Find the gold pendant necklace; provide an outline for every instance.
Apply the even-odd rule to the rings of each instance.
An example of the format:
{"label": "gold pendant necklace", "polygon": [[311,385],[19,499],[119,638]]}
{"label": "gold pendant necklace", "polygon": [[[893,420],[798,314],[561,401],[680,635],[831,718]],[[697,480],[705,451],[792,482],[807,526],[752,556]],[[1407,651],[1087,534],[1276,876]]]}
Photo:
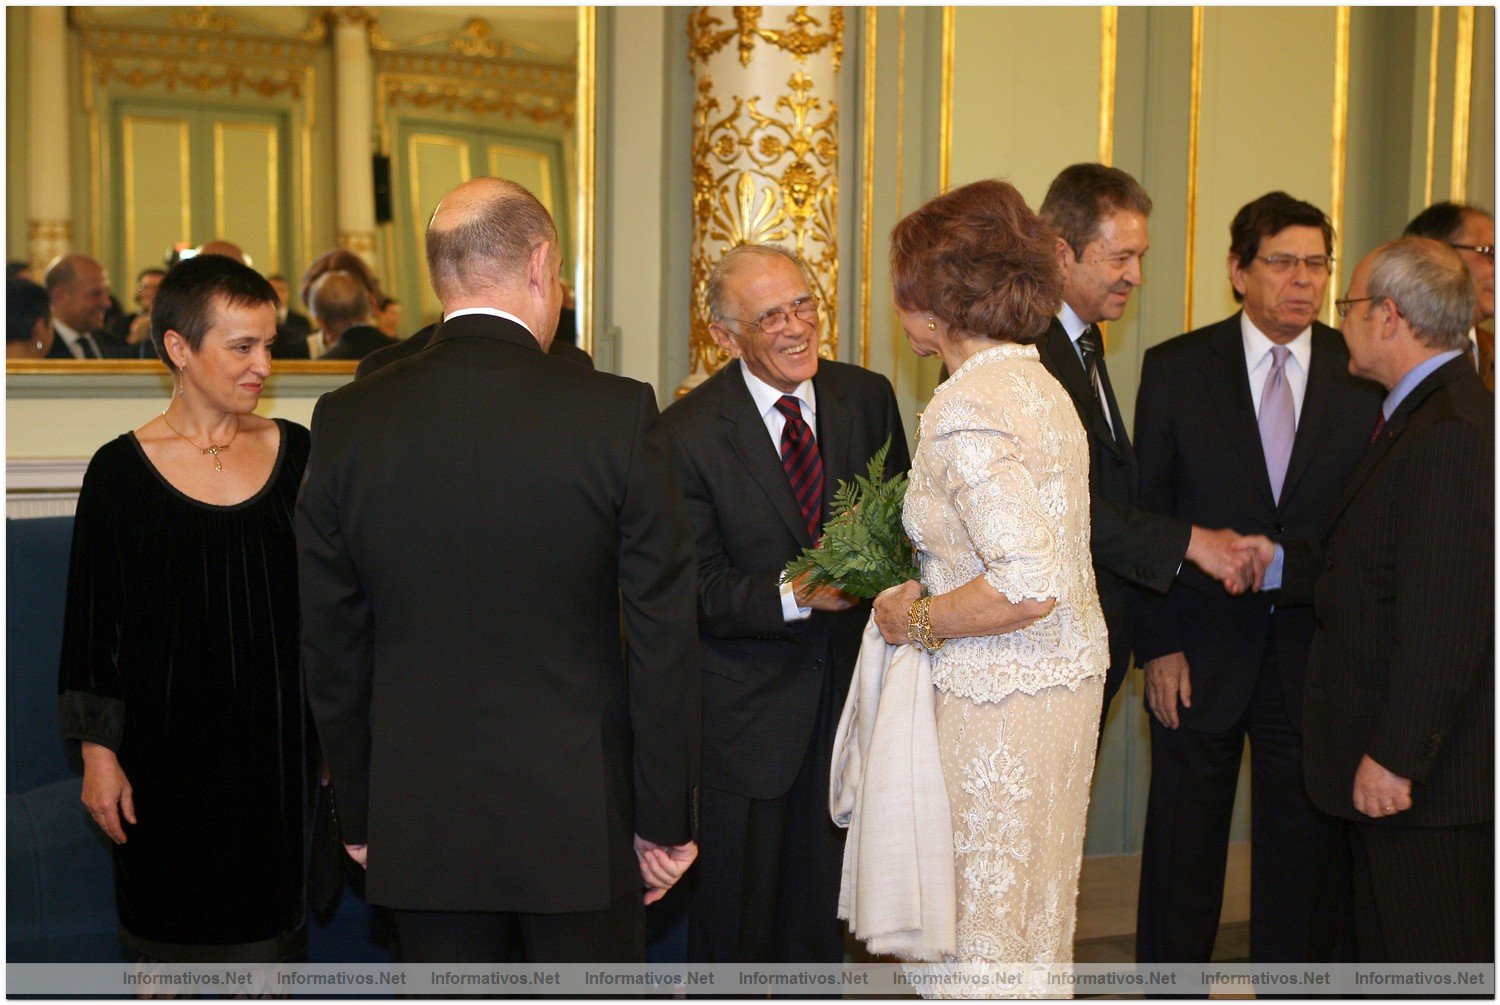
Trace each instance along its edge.
{"label": "gold pendant necklace", "polygon": [[211,444],[206,447],[200,447],[191,439],[177,429],[167,417],[166,410],[161,415],[170,430],[196,448],[201,455],[212,455],[216,472],[222,472],[223,468],[218,455],[223,452],[228,450],[239,430],[239,425],[237,416],[234,430],[227,443],[221,444]]}

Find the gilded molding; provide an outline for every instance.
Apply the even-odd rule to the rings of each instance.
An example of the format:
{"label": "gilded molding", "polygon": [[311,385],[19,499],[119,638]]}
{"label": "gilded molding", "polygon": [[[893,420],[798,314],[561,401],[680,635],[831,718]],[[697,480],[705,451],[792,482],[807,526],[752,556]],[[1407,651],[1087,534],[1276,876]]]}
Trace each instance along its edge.
{"label": "gilded molding", "polygon": [[577,73],[573,66],[515,60],[481,60],[458,57],[400,53],[380,53],[375,56],[375,68],[380,72],[396,75],[447,79],[457,81],[470,81],[526,88],[561,96],[574,96],[577,84]]}
{"label": "gilded molding", "polygon": [[232,96],[247,91],[269,98],[284,94],[296,100],[303,96],[303,72],[297,67],[269,68],[259,71],[235,65],[191,60],[166,60],[149,57],[116,57],[101,55],[94,60],[94,80],[100,87],[115,83],[136,89],[159,85],[173,92],[180,87],[204,93],[226,89]]}
{"label": "gilded molding", "polygon": [[392,108],[404,105],[425,110],[436,109],[451,113],[466,112],[482,117],[498,113],[509,119],[525,119],[540,125],[556,123],[571,129],[576,116],[576,96],[571,94],[563,96],[521,88],[459,80],[427,78],[394,74],[380,74],[377,78],[377,88],[385,107]]}
{"label": "gilded molding", "polygon": [[468,21],[459,35],[451,40],[448,45],[449,50],[465,57],[490,59],[511,56],[515,48],[503,38],[491,39],[493,29],[486,20],[476,18]]}
{"label": "gilded molding", "polygon": [[939,139],[939,192],[946,192],[950,187],[953,126],[954,66],[956,57],[956,7],[946,5],[942,10],[941,33],[941,65]]}
{"label": "gilded molding", "polygon": [[1101,164],[1111,165],[1113,160],[1113,137],[1118,38],[1118,6],[1102,6],[1101,11],[1101,48],[1098,159]]}
{"label": "gilded molding", "polygon": [[103,27],[85,29],[81,35],[85,49],[98,53],[112,53],[161,58],[180,58],[295,65],[299,67],[311,62],[317,50],[315,39],[295,40],[228,34],[206,34]]}
{"label": "gilded molding", "polygon": [[373,263],[376,259],[378,244],[377,233],[370,231],[341,231],[338,235],[337,243],[338,247],[351,251],[368,261]]}
{"label": "gilded molding", "polygon": [[1452,142],[1449,199],[1460,202],[1467,198],[1469,137],[1471,110],[1475,10],[1474,6],[1463,6],[1456,9],[1457,22],[1456,27]]}
{"label": "gilded molding", "polygon": [[772,115],[759,110],[763,97],[732,98],[732,107],[724,115],[711,78],[700,78],[694,113],[693,148],[694,252],[691,269],[695,297],[690,350],[691,370],[712,372],[726,360],[708,332],[709,319],[703,297],[713,263],[722,251],[740,244],[786,243],[805,261],[812,290],[825,306],[819,354],[834,357],[837,349],[838,265],[837,250],[837,104],[814,95],[814,80],[799,69],[785,82],[789,92],[775,98]]}
{"label": "gilded molding", "polygon": [[1196,210],[1198,179],[1199,125],[1201,102],[1203,63],[1204,9],[1201,5],[1192,8],[1192,29],[1190,79],[1187,197],[1187,219],[1185,249],[1186,274],[1184,292],[1184,331],[1193,329],[1194,267],[1196,228]]}
{"label": "gilded molding", "polygon": [[718,29],[725,21],[708,13],[709,8],[699,7],[689,19],[690,60],[705,62],[732,39],[737,38],[740,66],[749,67],[759,40],[792,55],[801,64],[809,56],[830,49],[835,73],[839,69],[843,54],[844,14],[841,7],[830,7],[827,31],[815,32],[811,28],[822,27],[822,22],[807,13],[807,6],[796,6],[788,16],[783,29],[761,27],[760,21],[765,8],[758,6],[737,6],[732,8],[736,22],[735,28]]}
{"label": "gilded molding", "polygon": [[[1343,225],[1345,204],[1350,60],[1350,26],[1351,10],[1347,5],[1336,8],[1331,163],[1331,193],[1330,220],[1334,233],[1334,256],[1330,274],[1330,288],[1336,291],[1340,289],[1340,262],[1343,252]],[[1325,323],[1335,324],[1334,305],[1331,301],[1325,303]]]}
{"label": "gilded molding", "polygon": [[578,110],[577,149],[577,166],[580,207],[574,227],[579,257],[575,265],[577,284],[575,292],[580,347],[592,354],[594,350],[595,272],[595,198],[596,176],[595,135],[597,126],[596,75],[597,20],[594,6],[581,6],[578,12],[577,106]]}
{"label": "gilded molding", "polygon": [[170,25],[175,28],[201,31],[232,32],[239,28],[239,19],[232,14],[221,12],[217,9],[204,6],[198,6],[189,9],[174,11],[170,18]]}
{"label": "gilded molding", "polygon": [[1431,13],[1431,26],[1429,44],[1429,72],[1427,110],[1424,191],[1423,206],[1432,205],[1435,179],[1436,129],[1441,27],[1441,7],[1433,6]]}
{"label": "gilded molding", "polygon": [[860,301],[860,365],[868,368],[870,364],[871,344],[871,324],[874,210],[875,128],[877,113],[877,89],[876,85],[878,9],[867,6],[864,10],[864,41],[865,45],[863,65],[864,85],[862,121],[862,178],[860,231],[861,239]]}

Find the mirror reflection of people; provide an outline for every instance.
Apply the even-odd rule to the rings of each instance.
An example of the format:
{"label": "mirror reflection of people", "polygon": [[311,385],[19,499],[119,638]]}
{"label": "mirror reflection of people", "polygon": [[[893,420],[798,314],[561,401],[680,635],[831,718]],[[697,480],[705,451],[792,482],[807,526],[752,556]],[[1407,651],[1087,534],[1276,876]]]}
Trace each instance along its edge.
{"label": "mirror reflection of people", "polygon": [[[383,292],[378,278],[367,262],[358,254],[346,248],[335,248],[324,253],[313,260],[306,268],[301,278],[300,295],[302,302],[312,308],[312,288],[317,279],[329,271],[341,271],[351,274],[362,283],[368,292],[370,312],[377,310]],[[311,358],[319,358],[325,347],[324,341],[319,337],[310,335],[307,342]]]}
{"label": "mirror reflection of people", "polygon": [[1493,215],[1479,207],[1451,202],[1440,202],[1426,208],[1407,225],[1403,235],[1434,239],[1456,250],[1471,276],[1475,290],[1475,305],[1469,333],[1472,357],[1487,390],[1494,391],[1495,354],[1493,325],[1487,329],[1483,325],[1495,316],[1494,295],[1495,274],[1494,255],[1495,231]]}
{"label": "mirror reflection of people", "polygon": [[111,300],[107,274],[102,265],[91,257],[80,254],[69,254],[56,259],[47,269],[44,282],[52,302],[52,315],[56,336],[49,352],[50,358],[75,359],[103,359],[105,354],[96,336],[103,328]]}
{"label": "mirror reflection of people", "polygon": [[1071,398],[1045,368],[1035,347],[1061,306],[1063,285],[1052,229],[1031,212],[1012,185],[988,179],[938,196],[897,224],[892,236],[892,271],[898,317],[915,353],[940,356],[953,376],[939,386],[922,414],[904,521],[918,549],[922,576],[877,596],[874,615],[887,643],[917,643],[931,654],[941,766],[951,808],[958,901],[956,963],[984,971],[1019,965],[1027,982],[1011,993],[1048,997],[1047,967],[1071,964],[1083,840],[1109,651],[1090,553],[1089,442]]}
{"label": "mirror reflection of people", "polygon": [[323,346],[319,358],[329,360],[359,360],[377,350],[398,344],[397,340],[384,334],[374,325],[368,288],[353,273],[336,270],[322,275],[312,284],[310,306],[321,331]]}
{"label": "mirror reflection of people", "polygon": [[381,300],[379,309],[376,316],[376,326],[381,332],[389,337],[397,339],[401,337],[402,308],[400,301],[392,297],[384,296]]}
{"label": "mirror reflection of people", "polygon": [[308,336],[312,330],[312,323],[308,316],[292,309],[289,284],[283,275],[277,273],[266,277],[278,296],[278,333],[276,342],[273,347],[273,359],[309,359]]}
{"label": "mirror reflection of people", "polygon": [[113,846],[121,941],[142,960],[276,962],[295,956],[304,948],[304,811],[312,786],[300,664],[296,559],[290,519],[310,444],[305,428],[253,414],[270,371],[269,347],[275,336],[275,294],[248,266],[206,254],[181,262],[163,280],[152,311],[152,342],[175,376],[172,396],[164,413],[99,448],[88,466],[77,503],[59,684],[62,734],[80,743],[84,769],[82,800]]}
{"label": "mirror reflection of people", "polygon": [[147,267],[137,274],[135,289],[135,297],[138,308],[136,313],[119,315],[110,326],[110,341],[126,351],[121,355],[145,358],[156,358],[150,339],[150,310],[165,270],[158,267]]}
{"label": "mirror reflection of people", "polygon": [[31,359],[46,358],[55,338],[50,313],[50,299],[45,288],[26,279],[8,281],[6,298],[7,318],[6,357],[12,359]]}

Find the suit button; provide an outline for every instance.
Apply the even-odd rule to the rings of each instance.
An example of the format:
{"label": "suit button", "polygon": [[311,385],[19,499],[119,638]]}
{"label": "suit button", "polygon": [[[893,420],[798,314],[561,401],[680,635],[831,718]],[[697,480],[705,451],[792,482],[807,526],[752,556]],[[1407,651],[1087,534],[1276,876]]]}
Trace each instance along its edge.
{"label": "suit button", "polygon": [[816,660],[813,666],[814,671],[820,671],[823,666],[823,660],[819,659],[820,660]]}
{"label": "suit button", "polygon": [[1278,521],[1273,526],[1274,531],[1277,533],[1284,533],[1284,527],[1283,523]]}
{"label": "suit button", "polygon": [[1119,467],[1123,467],[1123,460],[1117,456],[1113,456],[1112,459],[1113,465],[1118,468]]}

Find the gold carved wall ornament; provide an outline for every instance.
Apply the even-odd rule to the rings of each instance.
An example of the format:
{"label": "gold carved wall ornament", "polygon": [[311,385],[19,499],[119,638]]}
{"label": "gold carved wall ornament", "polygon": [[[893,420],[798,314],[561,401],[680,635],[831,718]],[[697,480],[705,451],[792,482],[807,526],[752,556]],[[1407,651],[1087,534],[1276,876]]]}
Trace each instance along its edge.
{"label": "gold carved wall ornament", "polygon": [[737,6],[731,8],[736,27],[719,29],[727,22],[713,13],[724,8],[701,7],[689,18],[690,58],[703,63],[733,39],[738,38],[738,53],[741,66],[749,67],[759,40],[793,55],[800,63],[827,48],[831,52],[833,71],[839,70],[843,52],[844,13],[841,7],[817,8],[827,12],[828,31],[813,31],[825,22],[810,14],[808,6],[795,6],[787,16],[784,29],[764,28],[759,24],[766,8],[758,6]]}
{"label": "gold carved wall ornament", "polygon": [[[690,18],[690,36],[697,79],[692,136],[694,229],[690,266],[693,294],[688,390],[727,360],[711,337],[705,296],[708,275],[726,251],[740,244],[782,244],[804,260],[812,293],[823,302],[818,351],[824,357],[836,356],[838,345],[838,114],[835,66],[842,46],[808,33],[808,26],[826,23],[841,37],[843,19],[838,8],[812,8],[821,18],[798,6],[787,18],[794,31],[778,34],[773,48],[744,48],[745,29],[763,16],[760,8],[701,8]],[[732,16],[741,30],[716,29]],[[737,34],[743,39],[739,50],[726,45]],[[770,40],[756,28],[753,37]]]}
{"label": "gold carved wall ornament", "polygon": [[379,90],[384,106],[394,108],[404,105],[423,110],[439,110],[450,113],[465,112],[480,117],[498,114],[513,120],[526,120],[539,125],[558,124],[569,129],[573,126],[577,100],[571,94],[565,97],[517,88],[461,81],[380,75]]}
{"label": "gold carved wall ornament", "polygon": [[172,92],[180,88],[206,93],[226,89],[232,96],[247,92],[269,98],[284,95],[301,100],[305,75],[301,68],[252,67],[202,61],[100,56],[94,62],[94,82],[101,87],[116,83],[136,89],[159,85]]}
{"label": "gold carved wall ornament", "polygon": [[193,8],[175,11],[171,16],[170,23],[174,28],[204,31],[227,32],[235,31],[239,26],[239,20],[234,15],[204,6],[193,7]]}

